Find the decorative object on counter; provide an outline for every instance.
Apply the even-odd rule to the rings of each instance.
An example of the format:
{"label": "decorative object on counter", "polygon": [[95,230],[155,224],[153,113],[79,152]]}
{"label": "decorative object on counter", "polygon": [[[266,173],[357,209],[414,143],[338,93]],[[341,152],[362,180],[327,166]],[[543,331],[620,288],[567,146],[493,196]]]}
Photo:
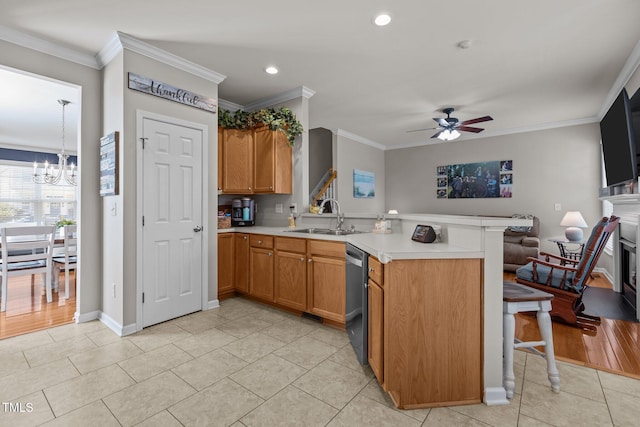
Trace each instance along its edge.
{"label": "decorative object on counter", "polygon": [[291,229],[295,229],[296,225],[295,220],[294,210],[295,208],[294,206],[290,206],[290,214],[288,218],[288,227]]}
{"label": "decorative object on counter", "polygon": [[588,226],[586,222],[579,211],[567,211],[560,223],[561,226],[567,227],[565,231],[565,236],[569,241],[574,242],[581,242],[583,238],[583,232],[582,228],[587,228]]}
{"label": "decorative object on counter", "polygon": [[414,241],[422,243],[431,243],[439,241],[440,231],[440,226],[417,225],[415,229],[411,239]]}
{"label": "decorative object on counter", "polygon": [[372,232],[378,234],[391,234],[392,232],[391,226],[391,222],[387,220],[386,219],[384,215],[380,216],[381,215],[378,215],[377,220],[374,224],[374,228],[373,228]]}
{"label": "decorative object on counter", "polygon": [[437,166],[436,171],[436,193],[438,199],[459,198],[508,198],[512,197],[513,174],[512,169],[512,160],[495,161]]}
{"label": "decorative object on counter", "polygon": [[228,110],[223,109],[219,109],[218,116],[218,126],[229,129],[237,129],[248,130],[256,128],[262,125],[266,126],[273,131],[279,131],[286,135],[290,146],[294,146],[296,137],[302,134],[303,128],[293,112],[288,107],[282,107],[278,109],[272,108],[261,109],[253,112],[246,112],[242,110],[238,110],[232,113]]}
{"label": "decorative object on counter", "polygon": [[370,172],[354,169],[353,174],[353,198],[371,198],[375,197],[375,174],[372,172]]}
{"label": "decorative object on counter", "polygon": [[218,229],[222,229],[231,228],[231,205],[218,205]]}

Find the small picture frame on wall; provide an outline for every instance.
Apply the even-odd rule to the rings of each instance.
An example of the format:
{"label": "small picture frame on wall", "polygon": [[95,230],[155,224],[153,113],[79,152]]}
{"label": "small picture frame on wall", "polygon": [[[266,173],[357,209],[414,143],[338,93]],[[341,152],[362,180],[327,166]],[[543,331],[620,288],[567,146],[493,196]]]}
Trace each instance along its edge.
{"label": "small picture frame on wall", "polygon": [[107,196],[119,194],[118,163],[119,165],[119,132],[115,131],[101,138],[100,139],[100,196]]}
{"label": "small picture frame on wall", "polygon": [[373,172],[369,172],[361,170],[353,169],[353,198],[371,198],[375,197],[375,175]]}

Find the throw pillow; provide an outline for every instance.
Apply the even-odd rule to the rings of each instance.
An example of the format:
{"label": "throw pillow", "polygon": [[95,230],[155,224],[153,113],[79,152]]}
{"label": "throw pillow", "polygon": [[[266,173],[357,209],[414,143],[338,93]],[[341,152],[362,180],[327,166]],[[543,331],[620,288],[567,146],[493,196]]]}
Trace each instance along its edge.
{"label": "throw pillow", "polygon": [[[522,232],[527,233],[531,230],[532,226],[512,226],[511,225],[510,230],[514,232]],[[512,218],[523,219],[533,219],[535,215],[527,214],[514,214],[513,213]]]}

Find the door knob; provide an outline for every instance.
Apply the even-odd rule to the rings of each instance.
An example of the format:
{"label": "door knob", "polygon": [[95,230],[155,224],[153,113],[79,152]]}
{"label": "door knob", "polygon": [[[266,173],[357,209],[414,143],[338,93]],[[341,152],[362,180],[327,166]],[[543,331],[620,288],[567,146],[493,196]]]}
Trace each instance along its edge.
{"label": "door knob", "polygon": [[203,230],[203,227],[201,226],[197,226],[193,229],[195,233],[196,232],[199,232]]}

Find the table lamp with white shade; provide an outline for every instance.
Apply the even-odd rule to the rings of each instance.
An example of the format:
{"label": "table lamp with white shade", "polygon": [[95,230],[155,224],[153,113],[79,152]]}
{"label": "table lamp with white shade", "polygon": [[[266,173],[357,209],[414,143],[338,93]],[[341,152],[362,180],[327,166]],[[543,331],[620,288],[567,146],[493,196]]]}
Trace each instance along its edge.
{"label": "table lamp with white shade", "polygon": [[587,228],[588,226],[584,219],[579,211],[567,211],[560,223],[561,226],[567,227],[565,231],[565,236],[569,241],[574,242],[578,242],[582,241],[583,237],[583,232],[582,228]]}

